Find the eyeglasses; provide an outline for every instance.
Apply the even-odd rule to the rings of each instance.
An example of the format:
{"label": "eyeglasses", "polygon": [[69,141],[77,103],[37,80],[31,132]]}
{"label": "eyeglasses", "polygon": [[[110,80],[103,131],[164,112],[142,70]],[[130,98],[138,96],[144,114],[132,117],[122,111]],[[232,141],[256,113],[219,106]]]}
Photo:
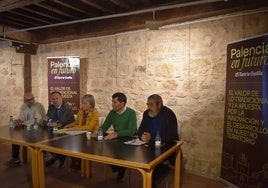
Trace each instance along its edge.
{"label": "eyeglasses", "polygon": [[26,102],[28,102],[34,99],[34,97],[32,98],[23,100]]}

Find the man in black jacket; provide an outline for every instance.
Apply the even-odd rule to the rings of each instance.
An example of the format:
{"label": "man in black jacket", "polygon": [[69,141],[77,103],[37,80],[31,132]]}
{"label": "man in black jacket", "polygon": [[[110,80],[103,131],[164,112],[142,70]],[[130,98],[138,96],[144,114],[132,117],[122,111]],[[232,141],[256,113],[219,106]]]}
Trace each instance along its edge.
{"label": "man in black jacket", "polygon": [[149,96],[147,100],[147,104],[148,108],[143,114],[143,117],[140,125],[138,131],[138,135],[141,140],[149,144],[149,145],[153,145],[154,143],[155,137],[159,132],[161,139],[161,144],[163,144],[177,140],[179,140],[178,131],[178,125],[176,116],[174,112],[169,108],[163,105],[163,102],[162,97],[156,94],[152,94],[154,95]]}
{"label": "man in black jacket", "polygon": [[[50,106],[49,104],[48,110],[46,115],[43,119],[43,124],[46,126],[52,127],[56,126],[60,128],[62,128],[67,125],[75,121],[74,116],[74,115],[70,106],[66,103],[63,100],[60,92],[55,91],[50,94],[52,104]],[[65,156],[57,154],[53,154],[53,157],[45,162],[46,167],[47,166],[50,166],[56,162],[58,159],[60,162],[59,167],[61,168],[63,165],[65,160]]]}
{"label": "man in black jacket", "polygon": [[[163,101],[161,96],[154,94],[149,96],[147,100],[147,105],[148,109],[144,111],[142,120],[138,130],[138,135],[141,140],[145,142],[149,146],[154,147],[156,135],[160,135],[161,141],[161,145],[162,145],[179,140],[178,131],[178,124],[176,116],[174,112],[169,108],[163,105]],[[155,169],[153,173],[153,187],[157,186],[156,185],[156,180],[160,178],[161,174],[169,168],[168,166],[163,164],[159,164]],[[174,152],[168,159],[170,165],[175,166],[175,158],[176,156]]]}

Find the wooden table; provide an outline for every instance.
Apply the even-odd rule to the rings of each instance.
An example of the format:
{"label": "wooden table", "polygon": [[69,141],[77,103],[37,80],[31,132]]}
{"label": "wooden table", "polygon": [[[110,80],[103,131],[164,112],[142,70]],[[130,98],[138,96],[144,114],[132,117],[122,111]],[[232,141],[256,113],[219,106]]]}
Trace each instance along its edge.
{"label": "wooden table", "polygon": [[174,187],[177,188],[180,186],[180,179],[181,157],[181,149],[182,141],[175,142],[171,144],[166,145],[159,149],[152,147],[126,145],[123,142],[130,139],[128,138],[122,138],[110,141],[98,141],[95,139],[87,140],[85,134],[81,134],[81,135],[65,137],[60,139],[47,141],[43,142],[37,144],[39,149],[38,152],[39,176],[39,184],[41,188],[45,188],[44,162],[44,158],[43,156],[46,151],[79,158],[86,160],[115,165],[122,166],[140,171],[143,177],[143,188],[150,188],[152,185],[152,173],[155,166],[165,160],[169,156],[176,151],[176,161],[174,179]]}
{"label": "wooden table", "polygon": [[[51,140],[60,138],[63,135],[55,135],[50,131],[42,127],[40,127],[36,130],[32,128],[28,129],[25,127],[9,128],[9,126],[0,126],[0,141],[1,141],[12,144],[16,144],[28,149],[29,149],[31,155],[32,175],[32,183],[34,188],[39,187],[39,178],[38,171],[39,173],[38,153],[38,149],[36,146],[37,143],[43,141]],[[10,149],[10,154],[11,152],[11,147]]]}

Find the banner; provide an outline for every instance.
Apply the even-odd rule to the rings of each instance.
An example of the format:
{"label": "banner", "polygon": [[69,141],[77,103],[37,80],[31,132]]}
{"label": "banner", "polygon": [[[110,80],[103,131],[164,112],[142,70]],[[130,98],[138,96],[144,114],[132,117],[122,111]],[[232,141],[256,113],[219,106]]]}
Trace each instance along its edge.
{"label": "banner", "polygon": [[80,61],[79,57],[71,56],[67,56],[65,57],[48,57],[48,97],[53,91],[57,91],[61,93],[62,95],[63,100],[71,106],[74,113],[76,115],[78,111],[80,106]]}
{"label": "banner", "polygon": [[268,188],[268,34],[261,36],[229,44],[227,47],[227,63],[226,86],[225,115],[224,125],[223,146],[222,158],[221,177],[227,181],[241,188]]}

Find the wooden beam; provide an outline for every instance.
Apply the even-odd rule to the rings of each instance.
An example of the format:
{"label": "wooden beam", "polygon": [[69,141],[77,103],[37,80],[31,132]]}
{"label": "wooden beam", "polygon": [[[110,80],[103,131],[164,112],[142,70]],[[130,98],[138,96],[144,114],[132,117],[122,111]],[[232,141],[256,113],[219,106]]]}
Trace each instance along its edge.
{"label": "wooden beam", "polygon": [[120,0],[111,0],[109,1],[117,5],[118,6],[122,7],[126,9],[129,9],[130,7],[127,3],[126,1]]}
{"label": "wooden beam", "polygon": [[24,44],[20,43],[12,42],[12,47],[15,47],[16,48],[16,52],[18,53],[22,53],[27,54],[35,55],[37,54],[37,50],[38,46],[34,44]]}
{"label": "wooden beam", "polygon": [[58,0],[52,0],[55,2],[63,6],[73,10],[82,14],[85,14],[89,16],[91,15],[89,12],[76,7],[75,8],[75,3],[74,1],[74,5],[62,2]]}
{"label": "wooden beam", "polygon": [[29,54],[25,54],[24,57],[24,91],[25,93],[33,91],[32,90],[32,86],[31,77],[32,79],[31,70],[31,55]]}
{"label": "wooden beam", "polygon": [[72,18],[73,16],[62,11],[57,9],[56,7],[53,7],[49,5],[43,4],[39,3],[41,4],[36,4],[37,7],[40,7],[47,10],[49,12],[51,12],[51,14],[49,18],[50,19],[51,19],[53,23],[53,20],[59,21],[63,21],[65,20],[61,18],[60,19],[58,15],[57,17],[57,14],[63,16],[67,17]]}
{"label": "wooden beam", "polygon": [[100,0],[99,3],[95,3],[90,0],[81,0],[82,2],[91,6],[99,10],[106,12],[113,13],[113,11],[109,9],[107,9],[104,5],[103,7],[100,3]]}
{"label": "wooden beam", "polygon": [[[62,26],[55,28],[50,28],[44,29],[37,31],[32,31],[34,43],[44,43],[59,42],[84,38],[100,36],[109,35],[117,33],[146,28],[145,22],[152,19],[151,13],[143,13],[143,14],[128,16],[88,22]],[[175,23],[180,23],[193,20],[216,16],[224,14],[228,14],[240,11],[248,10],[252,10],[265,7],[268,7],[268,1],[262,1],[262,3],[255,3],[251,1],[245,0],[228,0],[229,3],[223,2],[199,5],[188,7],[175,8],[167,10],[157,11],[155,16],[157,20],[161,20],[163,25]]]}
{"label": "wooden beam", "polygon": [[0,3],[0,12],[8,11],[13,9],[20,8],[26,6],[28,6],[34,4],[39,3],[45,0],[1,0]]}

